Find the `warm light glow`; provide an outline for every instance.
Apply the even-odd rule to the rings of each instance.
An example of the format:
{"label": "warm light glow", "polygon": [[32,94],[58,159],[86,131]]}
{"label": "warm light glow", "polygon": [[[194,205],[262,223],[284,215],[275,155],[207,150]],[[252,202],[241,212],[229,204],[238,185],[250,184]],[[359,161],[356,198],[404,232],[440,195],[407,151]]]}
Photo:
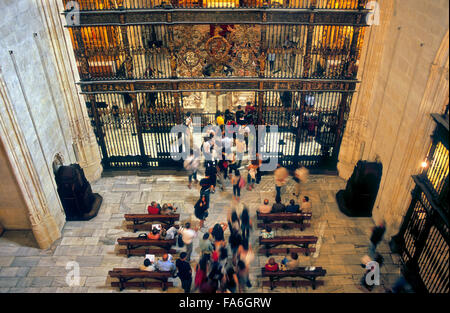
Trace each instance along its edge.
{"label": "warm light glow", "polygon": [[425,161],[424,160],[421,164],[422,168],[428,167],[427,166],[427,162]]}

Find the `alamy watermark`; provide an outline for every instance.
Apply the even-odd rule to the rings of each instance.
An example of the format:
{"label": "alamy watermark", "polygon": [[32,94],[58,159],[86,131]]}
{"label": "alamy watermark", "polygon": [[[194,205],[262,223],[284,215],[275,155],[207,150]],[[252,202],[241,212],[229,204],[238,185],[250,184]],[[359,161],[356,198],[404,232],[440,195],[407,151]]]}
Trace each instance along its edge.
{"label": "alamy watermark", "polygon": [[80,7],[78,2],[76,1],[70,1],[66,3],[65,9],[68,11],[66,15],[66,20],[67,26],[76,26],[80,25]]}
{"label": "alamy watermark", "polygon": [[72,287],[76,286],[80,286],[80,266],[78,262],[74,261],[68,261],[66,265],[66,270],[70,270],[66,276],[65,280],[68,286]]}
{"label": "alamy watermark", "polygon": [[368,286],[372,286],[374,285],[379,286],[380,284],[380,267],[378,262],[374,261],[369,261],[366,265],[365,267],[368,271],[365,277],[365,281]]}
{"label": "alamy watermark", "polygon": [[366,15],[366,24],[370,26],[373,25],[379,25],[380,23],[380,6],[378,2],[376,1],[370,1],[366,4],[365,8],[371,11]]}
{"label": "alamy watermark", "polygon": [[[190,128],[185,125],[177,125],[171,128],[171,132],[176,139],[171,150],[171,158],[176,161],[185,160],[191,155],[192,150],[198,157],[201,153],[206,161],[212,161],[222,159],[222,150],[224,153],[225,159],[231,161],[234,153],[236,161],[243,161],[245,155],[248,154],[248,160],[253,161],[258,159],[262,161],[260,168],[261,171],[274,171],[277,167],[279,154],[277,145],[273,145],[274,151],[267,152],[266,139],[273,135],[278,134],[278,125],[272,125],[268,126],[262,125],[224,125],[224,135],[222,138],[222,130],[219,126],[209,125],[203,128],[197,127]],[[191,137],[195,134],[201,134],[202,142],[199,147],[192,147]],[[200,125],[200,118],[194,116],[194,124]],[[236,152],[232,151],[234,138],[236,138]],[[249,152],[244,153],[245,149]],[[207,138],[206,142],[204,138]]]}

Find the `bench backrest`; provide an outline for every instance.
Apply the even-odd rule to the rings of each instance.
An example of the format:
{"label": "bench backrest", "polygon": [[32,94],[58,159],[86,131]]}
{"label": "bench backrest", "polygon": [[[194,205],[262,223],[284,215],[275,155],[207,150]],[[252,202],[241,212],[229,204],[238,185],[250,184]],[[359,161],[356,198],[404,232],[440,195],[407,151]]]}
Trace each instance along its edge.
{"label": "bench backrest", "polygon": [[153,271],[154,272],[146,271],[142,271],[138,268],[115,268],[111,271],[109,271],[109,276],[114,277],[123,277],[127,278],[136,277],[144,277],[165,278],[169,278],[174,276],[171,272],[167,272]]}
{"label": "bench backrest", "polygon": [[175,245],[176,241],[175,239],[163,240],[165,239],[150,239],[146,238],[128,237],[122,237],[117,239],[118,243],[128,244],[149,244],[147,245],[154,244]]}
{"label": "bench backrest", "polygon": [[288,244],[293,243],[316,243],[318,239],[317,237],[313,236],[277,236],[273,238],[265,238],[259,237],[259,242],[262,243],[284,243]]}
{"label": "bench backrest", "polygon": [[136,220],[147,221],[152,221],[157,220],[155,221],[164,220],[179,220],[180,214],[171,214],[167,215],[161,214],[124,214],[125,220],[130,221]]}
{"label": "bench backrest", "polygon": [[306,219],[311,218],[312,214],[310,213],[289,213],[284,212],[278,213],[261,213],[257,212],[257,218],[259,219],[268,218],[266,219],[277,218],[293,218]]}
{"label": "bench backrest", "polygon": [[309,271],[304,267],[299,267],[298,269],[292,270],[280,271],[282,270],[274,271],[268,271],[264,268],[261,269],[262,273],[262,275],[267,277],[268,276],[325,276],[326,274],[326,270],[321,267],[316,267],[313,271]]}

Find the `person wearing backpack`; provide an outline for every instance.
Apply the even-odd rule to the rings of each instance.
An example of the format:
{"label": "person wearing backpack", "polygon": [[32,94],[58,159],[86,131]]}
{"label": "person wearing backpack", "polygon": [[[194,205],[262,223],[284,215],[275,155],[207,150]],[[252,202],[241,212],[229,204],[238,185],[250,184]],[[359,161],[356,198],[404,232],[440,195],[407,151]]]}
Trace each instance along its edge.
{"label": "person wearing backpack", "polygon": [[193,248],[193,239],[197,236],[197,232],[193,229],[191,229],[191,226],[189,222],[185,224],[185,227],[181,227],[179,231],[180,236],[181,234],[182,240],[183,242],[186,247],[186,254],[187,254],[186,258],[187,262],[190,262],[190,259]]}

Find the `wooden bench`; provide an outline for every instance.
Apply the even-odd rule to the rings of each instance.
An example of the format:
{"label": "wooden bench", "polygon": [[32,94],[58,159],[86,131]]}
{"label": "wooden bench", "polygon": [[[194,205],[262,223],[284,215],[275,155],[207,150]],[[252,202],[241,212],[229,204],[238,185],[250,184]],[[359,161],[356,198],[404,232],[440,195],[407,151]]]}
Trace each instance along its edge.
{"label": "wooden bench", "polygon": [[[146,271],[142,271],[138,268],[115,268],[107,274],[112,278],[118,278],[120,281],[111,281],[111,287],[118,287],[120,291],[127,287],[140,287],[144,288],[151,287],[161,287],[164,292],[169,287],[173,286],[173,282],[168,282],[168,278],[173,277],[173,274],[170,272],[162,272],[156,271],[152,272]],[[149,281],[146,279],[153,279],[157,281]]]}
{"label": "wooden bench", "polygon": [[[175,239],[165,240],[157,239],[159,240],[145,238],[133,237],[123,237],[117,239],[118,245],[125,245],[127,249],[121,249],[118,251],[122,254],[126,254],[128,258],[131,255],[136,255],[155,254],[160,255],[166,253],[175,254],[176,250],[170,248],[177,243]],[[138,249],[144,246],[157,246],[162,248],[146,248]]]}
{"label": "wooden bench", "polygon": [[125,214],[124,216],[126,221],[131,221],[134,223],[126,226],[129,229],[133,229],[134,233],[138,230],[152,230],[152,224],[148,222],[158,222],[166,224],[167,227],[173,226],[174,222],[179,220],[180,214],[172,214],[168,215],[160,214],[153,215],[149,214]]}
{"label": "wooden bench", "polygon": [[[267,257],[273,254],[288,254],[292,252],[303,253],[308,256],[310,252],[315,252],[315,248],[308,247],[312,244],[316,244],[318,238],[314,236],[279,236],[272,238],[264,238],[260,237],[259,240],[260,245],[265,245],[259,249],[259,254],[265,254]],[[295,248],[275,248],[276,246],[285,244],[294,245],[298,246]]]}
{"label": "wooden bench", "polygon": [[[257,219],[263,220],[263,223],[258,223],[258,228],[263,228],[269,226],[272,228],[281,228],[285,229],[298,228],[302,231],[307,227],[311,225],[308,223],[304,223],[305,220],[310,220],[313,214],[309,213],[285,213],[287,212],[279,213],[263,213],[257,212]],[[271,223],[274,221],[290,221],[295,223]]]}
{"label": "wooden bench", "polygon": [[[317,285],[323,285],[323,281],[316,281],[316,277],[325,276],[327,271],[321,267],[316,267],[313,271],[308,270],[304,267],[300,267],[294,270],[281,271],[281,270],[271,272],[273,271],[268,271],[264,268],[262,268],[262,277],[269,277],[270,281],[263,281],[263,286],[269,286],[273,290],[277,286],[288,286],[292,287],[308,285],[311,284],[313,289],[315,289]],[[280,279],[286,277],[298,277],[306,279],[308,281],[294,280],[285,280],[281,281]]]}

